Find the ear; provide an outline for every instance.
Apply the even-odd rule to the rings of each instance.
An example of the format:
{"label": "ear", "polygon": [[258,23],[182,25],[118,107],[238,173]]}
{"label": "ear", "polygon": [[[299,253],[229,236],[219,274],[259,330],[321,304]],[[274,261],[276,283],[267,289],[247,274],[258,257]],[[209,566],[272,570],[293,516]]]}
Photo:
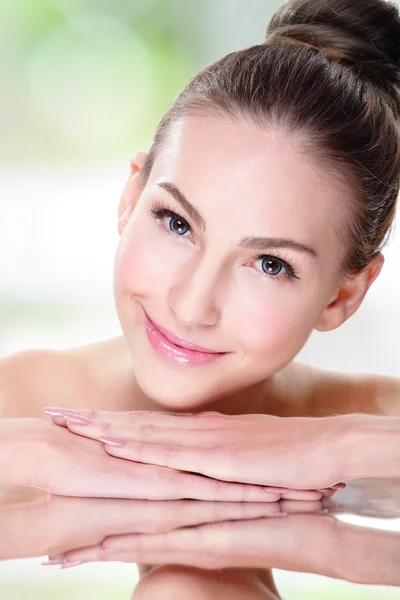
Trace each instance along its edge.
{"label": "ear", "polygon": [[139,174],[142,169],[147,156],[147,154],[143,152],[137,152],[130,162],[130,170],[128,178],[123,191],[121,197],[118,207],[118,233],[121,235],[139,199],[142,189],[139,183]]}
{"label": "ear", "polygon": [[345,322],[348,318],[354,314],[361,304],[369,288],[379,274],[384,264],[384,256],[380,251],[362,272],[352,279],[345,278],[335,296],[321,314],[314,328],[319,331],[327,331],[335,329]]}

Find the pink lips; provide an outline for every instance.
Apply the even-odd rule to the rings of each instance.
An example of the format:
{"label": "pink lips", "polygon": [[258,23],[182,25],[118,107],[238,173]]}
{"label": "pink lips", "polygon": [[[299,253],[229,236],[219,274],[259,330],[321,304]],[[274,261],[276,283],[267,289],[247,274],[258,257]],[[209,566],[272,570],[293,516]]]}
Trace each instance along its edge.
{"label": "pink lips", "polygon": [[222,356],[226,353],[212,351],[187,341],[182,340],[169,331],[154,323],[144,311],[145,323],[146,332],[151,346],[162,356],[169,361],[181,365],[199,365],[211,362]]}

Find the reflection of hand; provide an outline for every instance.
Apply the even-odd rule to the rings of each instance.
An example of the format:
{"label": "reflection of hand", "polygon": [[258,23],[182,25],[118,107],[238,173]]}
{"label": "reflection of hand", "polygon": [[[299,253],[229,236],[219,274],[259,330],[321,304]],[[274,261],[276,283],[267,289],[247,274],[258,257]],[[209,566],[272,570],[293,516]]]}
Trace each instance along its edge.
{"label": "reflection of hand", "polygon": [[[275,517],[283,514],[280,503],[207,502],[192,500],[149,501],[143,500],[80,498],[47,495],[43,491],[41,497],[28,501],[23,501],[22,491],[29,497],[30,488],[21,488],[17,504],[9,504],[5,493],[6,500],[0,507],[0,560],[57,554],[73,549],[101,543],[107,536],[134,532],[156,534],[160,534],[183,527],[224,520],[248,519],[264,517]],[[319,502],[305,504],[321,507]]]}
{"label": "reflection of hand", "polygon": [[[327,514],[292,514],[284,519],[268,519],[264,518],[242,521],[227,521],[190,527],[155,535],[137,534],[107,537],[101,545],[66,553],[64,561],[118,561],[151,564],[164,564],[187,565],[206,569],[241,568],[276,568],[293,571],[313,573],[361,584],[400,585],[399,557],[400,553],[400,534],[392,532],[354,526],[338,520]],[[297,500],[293,504],[303,504]]]}
{"label": "reflection of hand", "polygon": [[[165,414],[154,411],[125,413],[94,411],[77,411],[74,415],[65,411],[63,416],[70,431],[83,436],[101,440],[105,435],[111,442],[104,444],[108,453],[125,459],[198,473],[221,480],[276,486],[288,486],[297,490],[318,489],[338,484],[345,457],[340,461],[342,420],[332,418],[283,418],[267,415],[226,415],[222,413],[200,413],[190,416]],[[53,408],[56,423],[60,423],[59,418]]]}
{"label": "reflection of hand", "polygon": [[54,494],[70,496],[124,498],[162,500],[189,498],[203,500],[247,501],[256,502],[276,502],[280,497],[280,493],[269,491],[260,486],[218,481],[191,473],[184,473],[164,467],[122,460],[116,460],[105,451],[104,444],[76,435],[72,436],[66,429],[40,419],[20,419],[0,420],[0,483],[40,487]]}

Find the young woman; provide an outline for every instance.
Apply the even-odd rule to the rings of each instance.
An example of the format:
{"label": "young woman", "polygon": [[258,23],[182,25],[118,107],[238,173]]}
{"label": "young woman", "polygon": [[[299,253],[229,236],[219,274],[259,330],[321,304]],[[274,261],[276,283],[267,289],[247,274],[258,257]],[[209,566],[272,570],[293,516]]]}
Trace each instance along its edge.
{"label": "young woman", "polygon": [[[160,122],[149,153],[136,153],[118,210],[119,245],[114,270],[115,303],[124,336],[64,352],[32,350],[4,358],[1,367],[2,421],[0,432],[0,481],[45,487],[59,494],[159,499],[186,498],[257,501],[281,498],[321,498],[317,490],[350,478],[370,476],[391,477],[400,476],[400,379],[383,376],[342,374],[311,367],[294,360],[314,329],[325,332],[337,328],[355,313],[383,265],[382,249],[393,221],[400,180],[399,96],[400,76],[400,21],[397,7],[380,0],[291,0],[270,20],[265,43],[231,53],[204,69],[190,81]],[[58,406],[47,411],[61,428],[42,420],[44,405]],[[160,414],[165,411],[190,412],[192,416]]]}

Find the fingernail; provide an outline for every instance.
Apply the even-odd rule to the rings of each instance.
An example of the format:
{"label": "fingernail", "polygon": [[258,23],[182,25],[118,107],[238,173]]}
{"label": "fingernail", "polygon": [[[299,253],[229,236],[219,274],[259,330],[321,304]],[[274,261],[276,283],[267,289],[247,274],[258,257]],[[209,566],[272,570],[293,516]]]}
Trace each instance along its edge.
{"label": "fingernail", "polygon": [[113,446],[121,447],[125,445],[125,442],[122,441],[115,438],[110,437],[100,436],[98,440],[106,444]]}
{"label": "fingernail", "polygon": [[45,413],[52,416],[63,416],[64,414],[65,413],[74,414],[74,411],[67,409],[59,407],[45,407],[44,409],[44,413]]}
{"label": "fingernail", "polygon": [[263,489],[270,492],[279,494],[284,493],[288,491],[288,488],[279,487],[267,486],[263,486]]}
{"label": "fingernail", "polygon": [[80,565],[85,563],[85,561],[69,561],[71,562],[66,562],[62,564],[60,568],[63,569],[72,567]]}
{"label": "fingernail", "polygon": [[92,423],[93,421],[84,417],[80,415],[73,414],[66,412],[61,416],[63,416],[65,420],[71,422],[75,424],[84,425]]}
{"label": "fingernail", "polygon": [[347,483],[343,482],[336,484],[332,486],[331,487],[335,489],[344,489],[347,485]]}

